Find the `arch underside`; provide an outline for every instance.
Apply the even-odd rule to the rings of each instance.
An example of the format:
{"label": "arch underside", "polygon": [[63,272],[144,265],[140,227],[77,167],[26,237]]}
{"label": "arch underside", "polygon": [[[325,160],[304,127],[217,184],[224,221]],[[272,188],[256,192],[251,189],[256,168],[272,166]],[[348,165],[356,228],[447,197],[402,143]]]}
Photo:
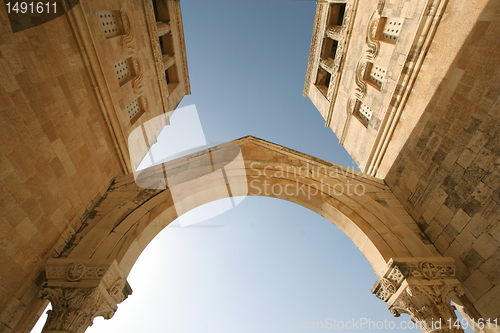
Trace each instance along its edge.
{"label": "arch underside", "polygon": [[199,206],[219,199],[249,195],[267,196],[285,200],[301,205],[323,216],[348,236],[365,256],[378,276],[383,275],[387,269],[387,260],[396,257],[426,257],[435,256],[436,252],[432,245],[426,245],[416,224],[382,180],[364,175],[360,173],[254,137],[245,137],[230,143],[192,154],[146,170],[137,178],[149,181],[149,190],[137,185],[133,175],[127,175],[117,178],[105,197],[87,222],[87,227],[77,234],[73,244],[63,255],[75,259],[115,259],[126,276],[143,250],[158,233],[179,216]]}

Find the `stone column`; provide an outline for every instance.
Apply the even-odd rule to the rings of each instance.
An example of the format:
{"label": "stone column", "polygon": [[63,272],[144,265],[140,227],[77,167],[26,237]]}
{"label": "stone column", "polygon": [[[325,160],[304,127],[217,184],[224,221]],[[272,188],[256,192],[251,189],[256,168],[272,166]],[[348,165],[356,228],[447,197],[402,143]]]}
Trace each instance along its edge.
{"label": "stone column", "polygon": [[162,59],[164,70],[166,70],[175,64],[175,60],[174,55],[170,54],[163,54]]}
{"label": "stone column", "polygon": [[332,39],[336,40],[340,40],[341,39],[342,31],[342,26],[327,26],[325,30],[325,36]]}
{"label": "stone column", "polygon": [[418,324],[424,333],[437,332],[464,332],[461,328],[454,325],[458,322],[454,311],[455,307],[451,305],[451,297],[464,294],[459,282],[455,277],[454,258],[434,257],[436,258],[393,258],[388,263],[388,269],[372,288],[372,292],[379,298],[387,303],[388,308],[394,316],[398,317],[403,313],[409,314],[412,321]]}
{"label": "stone column", "polygon": [[122,274],[115,261],[105,260],[80,260],[76,261],[66,258],[48,259],[46,271],[47,282],[44,283],[40,292],[40,298],[49,299],[53,309],[48,311],[48,318],[42,332],[59,333],[82,333],[92,324],[95,317],[102,316],[106,319],[110,319],[117,310],[117,305],[129,296],[132,291]]}
{"label": "stone column", "polygon": [[320,67],[331,74],[332,74],[333,70],[333,62],[331,58],[327,58],[325,59],[321,58],[319,63]]}
{"label": "stone column", "polygon": [[160,37],[167,34],[171,32],[171,29],[170,24],[162,21],[157,21],[159,22],[156,22],[158,34],[159,38]]}

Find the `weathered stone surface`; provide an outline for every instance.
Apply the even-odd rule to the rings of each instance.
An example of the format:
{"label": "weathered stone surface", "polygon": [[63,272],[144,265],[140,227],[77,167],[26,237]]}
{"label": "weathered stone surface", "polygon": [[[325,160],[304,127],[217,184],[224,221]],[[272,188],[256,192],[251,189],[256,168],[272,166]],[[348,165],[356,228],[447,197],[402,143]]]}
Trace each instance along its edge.
{"label": "weathered stone surface", "polygon": [[[59,256],[70,243],[107,190],[114,178],[131,170],[126,139],[130,132],[147,121],[174,109],[185,94],[190,92],[179,3],[169,1],[171,35],[176,51],[174,56],[178,75],[172,78],[172,84],[167,86],[164,72],[156,73],[153,46],[160,50],[159,39],[149,32],[148,21],[156,27],[153,8],[146,12],[143,1],[81,1],[70,12],[46,23],[30,29],[12,33],[5,6],[0,6],[0,118],[0,293],[0,327],[7,327],[15,332],[22,332],[29,329],[43,302],[37,300],[35,290],[41,283],[40,275],[48,258]],[[98,12],[104,10],[118,10],[124,21],[123,35],[106,38]],[[136,60],[130,81],[121,84],[118,80],[113,64],[132,57]],[[132,121],[127,114],[126,105],[138,98],[147,100],[143,116]],[[148,131],[152,138],[162,129],[149,126]]]}

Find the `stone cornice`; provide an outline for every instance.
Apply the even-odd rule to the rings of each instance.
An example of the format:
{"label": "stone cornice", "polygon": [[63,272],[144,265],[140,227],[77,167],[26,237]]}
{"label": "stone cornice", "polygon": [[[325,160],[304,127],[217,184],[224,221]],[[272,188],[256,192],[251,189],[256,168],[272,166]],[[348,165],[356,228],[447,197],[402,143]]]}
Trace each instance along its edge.
{"label": "stone cornice", "polygon": [[314,26],[312,36],[309,56],[305,82],[303,94],[304,98],[308,96],[310,87],[310,83],[312,78],[316,55],[316,52],[318,41],[321,43],[319,32],[321,29],[321,23],[323,22],[322,17],[324,12],[328,5],[327,3],[318,3],[316,10]]}
{"label": "stone cornice", "polygon": [[182,60],[182,73],[184,86],[186,95],[190,95],[191,94],[189,78],[187,60],[186,50],[184,36],[183,26],[181,12],[180,4],[178,0],[176,0],[174,5],[175,9],[173,12],[175,21],[175,25],[177,30],[179,43],[179,48],[180,56]]}
{"label": "stone cornice", "polygon": [[152,0],[143,0],[144,8],[144,12],[148,29],[150,41],[151,48],[154,60],[157,80],[160,92],[163,109],[163,112],[168,112],[168,105],[167,100],[169,93],[166,82],[163,62],[163,58],[159,41],[159,36],[155,16]]}

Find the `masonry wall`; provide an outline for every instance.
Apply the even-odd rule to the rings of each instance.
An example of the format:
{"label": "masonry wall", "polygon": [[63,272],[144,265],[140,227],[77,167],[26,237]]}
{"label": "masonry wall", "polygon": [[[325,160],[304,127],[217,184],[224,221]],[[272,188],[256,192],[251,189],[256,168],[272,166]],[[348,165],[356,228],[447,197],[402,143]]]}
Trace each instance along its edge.
{"label": "masonry wall", "polygon": [[66,17],[62,17],[40,26],[13,34],[3,4],[0,8],[0,141],[0,332],[21,332],[23,326],[31,323],[20,323],[19,319],[25,311],[38,310],[40,301],[36,297],[44,270],[45,259],[59,255],[72,236],[81,226],[82,220],[109,186],[112,179],[123,172],[117,153],[96,99],[93,86]]}
{"label": "masonry wall", "polygon": [[[498,318],[500,314],[500,223],[498,219],[500,211],[500,126],[500,3],[496,1],[450,1],[423,67],[423,72],[415,86],[405,111],[410,119],[415,108],[421,107],[423,112],[413,130],[404,126],[399,129],[411,133],[384,180],[442,255],[455,257],[458,277],[466,288],[466,294],[483,318]],[[478,17],[460,49],[454,51],[453,46],[467,28],[469,17]],[[458,17],[465,19],[463,24],[458,22]]]}

